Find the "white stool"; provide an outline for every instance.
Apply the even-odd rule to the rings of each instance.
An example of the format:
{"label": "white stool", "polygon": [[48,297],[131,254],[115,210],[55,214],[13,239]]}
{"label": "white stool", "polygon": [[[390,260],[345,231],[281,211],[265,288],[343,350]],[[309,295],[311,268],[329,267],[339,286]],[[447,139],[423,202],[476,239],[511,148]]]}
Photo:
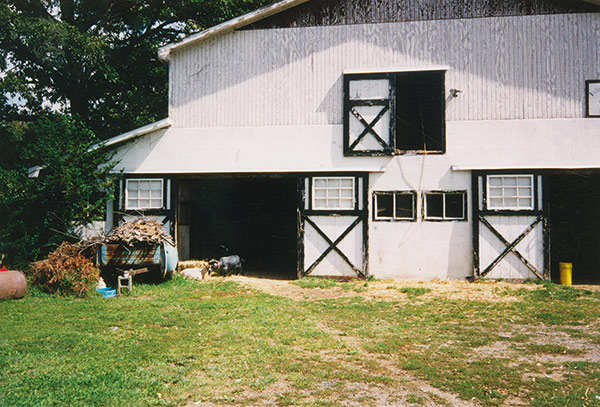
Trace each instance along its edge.
{"label": "white stool", "polygon": [[[121,288],[123,287],[127,287],[127,288],[131,294],[132,288],[132,276],[128,273],[123,274],[125,275],[119,276],[118,275],[118,280],[117,291],[120,296],[121,292]],[[124,285],[123,282],[127,282]]]}

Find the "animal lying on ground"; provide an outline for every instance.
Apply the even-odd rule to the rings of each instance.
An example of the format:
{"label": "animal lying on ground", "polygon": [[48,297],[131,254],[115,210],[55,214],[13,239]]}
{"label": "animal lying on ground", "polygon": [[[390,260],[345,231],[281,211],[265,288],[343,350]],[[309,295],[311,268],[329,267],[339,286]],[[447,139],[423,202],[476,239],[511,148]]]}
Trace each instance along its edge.
{"label": "animal lying on ground", "polygon": [[215,272],[220,275],[226,276],[234,274],[242,274],[242,264],[243,260],[237,255],[229,255],[231,256],[222,257],[218,260],[210,260],[209,263],[210,271]]}
{"label": "animal lying on ground", "polygon": [[189,268],[182,270],[180,274],[186,278],[191,279],[200,280],[204,280],[207,274],[208,276],[209,272],[208,265],[207,267],[201,267]]}

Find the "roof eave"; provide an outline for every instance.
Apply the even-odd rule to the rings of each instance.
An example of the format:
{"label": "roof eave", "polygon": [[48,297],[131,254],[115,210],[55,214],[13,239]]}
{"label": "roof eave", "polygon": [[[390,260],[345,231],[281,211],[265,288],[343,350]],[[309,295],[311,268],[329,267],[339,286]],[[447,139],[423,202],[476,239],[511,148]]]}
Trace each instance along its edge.
{"label": "roof eave", "polygon": [[245,26],[303,3],[310,0],[282,0],[254,11],[232,19],[195,34],[189,36],[178,42],[166,45],[158,49],[158,58],[164,61],[168,61],[172,51],[186,47],[209,38],[235,30]]}
{"label": "roof eave", "polygon": [[103,142],[91,146],[89,150],[94,150],[101,147],[108,147],[123,143],[137,137],[156,131],[166,128],[170,127],[172,123],[171,119],[166,118],[161,120],[139,128],[130,131],[114,137]]}

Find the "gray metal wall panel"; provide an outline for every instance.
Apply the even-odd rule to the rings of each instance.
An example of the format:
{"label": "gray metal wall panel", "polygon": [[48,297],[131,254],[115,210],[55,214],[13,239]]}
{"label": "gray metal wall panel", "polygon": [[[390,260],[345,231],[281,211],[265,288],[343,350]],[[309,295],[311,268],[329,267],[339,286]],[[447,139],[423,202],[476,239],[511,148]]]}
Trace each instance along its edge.
{"label": "gray metal wall panel", "polygon": [[264,19],[244,28],[252,29],[296,27],[375,23],[407,21],[420,21],[440,19],[474,18],[584,12],[595,12],[600,11],[600,6],[576,0],[476,0],[380,0],[376,1],[368,0],[313,0]]}
{"label": "gray metal wall panel", "polygon": [[448,99],[446,115],[447,120],[486,120],[584,117],[584,80],[600,77],[600,14],[594,13],[411,22],[398,23],[240,31],[223,35],[175,52],[172,56],[170,69],[171,91],[170,115],[176,127],[208,127],[331,124],[342,124],[342,71],[350,69],[374,69],[390,67],[425,67],[433,65],[449,65],[445,87],[464,90],[457,99]]}

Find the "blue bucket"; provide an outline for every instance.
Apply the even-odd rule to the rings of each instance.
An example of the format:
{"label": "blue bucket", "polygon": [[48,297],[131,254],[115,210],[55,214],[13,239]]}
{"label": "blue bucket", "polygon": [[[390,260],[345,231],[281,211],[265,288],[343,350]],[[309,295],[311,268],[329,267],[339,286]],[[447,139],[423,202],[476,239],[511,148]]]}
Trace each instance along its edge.
{"label": "blue bucket", "polygon": [[114,288],[107,287],[105,288],[98,288],[95,290],[101,294],[103,298],[107,298],[114,297],[118,294]]}

